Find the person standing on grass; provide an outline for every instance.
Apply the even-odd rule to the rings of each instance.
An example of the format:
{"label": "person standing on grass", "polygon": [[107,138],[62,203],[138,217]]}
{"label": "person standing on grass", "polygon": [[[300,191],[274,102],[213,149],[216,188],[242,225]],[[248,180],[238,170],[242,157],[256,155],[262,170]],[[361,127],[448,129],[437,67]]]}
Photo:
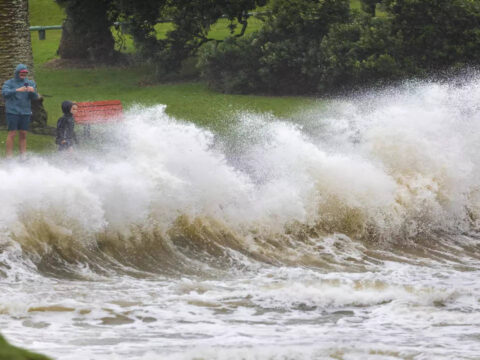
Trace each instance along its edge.
{"label": "person standing on grass", "polygon": [[1,92],[5,100],[5,107],[8,132],[6,142],[6,156],[11,157],[13,153],[14,141],[18,130],[19,132],[19,149],[22,156],[25,154],[27,146],[26,137],[29,128],[32,111],[31,110],[31,100],[40,98],[36,89],[36,85],[34,81],[27,78],[28,74],[28,70],[27,66],[23,64],[19,64],[16,68],[14,78],[6,81],[2,87]]}
{"label": "person standing on grass", "polygon": [[58,148],[59,151],[73,151],[73,143],[78,144],[78,142],[74,131],[74,127],[75,123],[74,116],[77,111],[77,105],[70,101],[64,101],[61,105],[62,111],[64,115],[58,119],[57,123],[56,138],[56,143],[59,147]]}

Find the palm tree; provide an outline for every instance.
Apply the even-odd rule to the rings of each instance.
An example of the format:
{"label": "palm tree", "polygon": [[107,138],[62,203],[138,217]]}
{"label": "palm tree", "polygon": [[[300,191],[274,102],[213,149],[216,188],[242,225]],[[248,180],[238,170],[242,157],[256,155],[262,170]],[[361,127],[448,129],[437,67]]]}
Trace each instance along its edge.
{"label": "palm tree", "polygon": [[[31,38],[29,28],[28,0],[0,0],[0,86],[7,80],[13,77],[14,70],[17,64],[22,63],[28,65],[30,72],[29,77],[34,79],[33,53],[32,55]],[[32,128],[41,127],[46,125],[46,113],[41,102],[32,105],[32,109],[34,113],[32,117]],[[0,123],[5,124],[4,101],[0,96]]]}

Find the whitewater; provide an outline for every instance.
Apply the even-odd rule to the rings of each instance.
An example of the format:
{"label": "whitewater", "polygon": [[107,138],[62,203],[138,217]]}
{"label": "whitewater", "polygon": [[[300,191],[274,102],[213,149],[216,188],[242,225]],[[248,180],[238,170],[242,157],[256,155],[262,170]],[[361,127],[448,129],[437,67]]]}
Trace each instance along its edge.
{"label": "whitewater", "polygon": [[92,149],[81,149],[72,154],[31,155],[27,161],[4,160],[0,161],[0,331],[11,343],[60,359],[383,359],[480,359],[480,212],[480,77],[444,82],[411,82],[384,90],[328,100],[284,118],[250,112],[226,113],[226,129],[215,132],[167,115],[164,105],[131,108],[119,124],[97,129]]}

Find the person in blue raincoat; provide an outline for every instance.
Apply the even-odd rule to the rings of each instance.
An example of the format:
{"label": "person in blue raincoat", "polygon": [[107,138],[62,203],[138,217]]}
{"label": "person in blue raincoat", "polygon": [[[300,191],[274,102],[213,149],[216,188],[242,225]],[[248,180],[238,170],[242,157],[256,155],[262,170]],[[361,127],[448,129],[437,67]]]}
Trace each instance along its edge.
{"label": "person in blue raincoat", "polygon": [[1,91],[5,101],[5,107],[8,132],[6,143],[6,154],[8,158],[13,155],[14,140],[18,130],[19,134],[19,146],[21,155],[25,154],[27,145],[26,140],[27,132],[29,128],[32,111],[31,110],[31,100],[40,98],[37,92],[35,81],[28,79],[28,70],[27,66],[23,64],[19,64],[16,68],[14,78],[6,81],[3,85]]}

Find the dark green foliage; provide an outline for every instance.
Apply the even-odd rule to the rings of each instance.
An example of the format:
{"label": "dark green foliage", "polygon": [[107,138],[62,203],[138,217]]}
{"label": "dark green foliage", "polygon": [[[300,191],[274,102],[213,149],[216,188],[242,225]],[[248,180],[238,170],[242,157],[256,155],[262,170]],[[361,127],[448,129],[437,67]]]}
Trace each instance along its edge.
{"label": "dark green foliage", "polygon": [[202,68],[204,78],[206,79],[210,87],[223,92],[232,93],[247,93],[256,92],[264,90],[264,84],[261,79],[258,70],[260,67],[260,58],[262,54],[260,46],[257,46],[255,37],[248,36],[240,39],[230,38],[219,44],[213,43],[206,44],[201,50],[199,54],[199,63]]}
{"label": "dark green foliage", "polygon": [[411,67],[410,71],[419,71],[428,72],[453,66],[461,66],[467,64],[478,64],[480,53],[480,0],[387,0],[387,10],[392,16],[392,34],[399,39],[401,46],[400,56],[405,66]]}
{"label": "dark green foliage", "polygon": [[273,0],[272,5],[271,14],[265,26],[266,30],[270,33],[270,41],[283,40],[285,37],[290,38],[296,38],[299,36],[311,38],[316,38],[324,36],[328,31],[330,24],[347,21],[349,16],[349,0]]}
{"label": "dark green foliage", "polygon": [[[56,0],[66,6],[68,18],[65,25],[64,35],[73,34],[71,42],[63,39],[60,49],[62,57],[68,57],[67,44],[75,55],[99,60],[114,57],[113,42],[109,28],[115,19],[127,22],[142,59],[155,63],[157,76],[165,79],[179,70],[184,60],[192,56],[203,46],[199,59],[199,64],[204,77],[212,87],[226,92],[295,93],[306,93],[375,84],[410,76],[424,76],[435,72],[478,65],[480,57],[480,0],[361,0],[363,14],[350,14],[349,0],[273,0],[263,28],[245,39],[237,37],[243,35],[249,16],[249,11],[265,4],[268,0],[81,0]],[[223,42],[208,38],[209,29],[223,15],[230,20],[231,38]],[[161,19],[168,19],[174,26],[165,38],[159,39],[154,26]],[[384,12],[382,17],[375,17],[375,10],[380,3]],[[241,27],[240,34],[233,35],[237,26]]]}
{"label": "dark green foliage", "polygon": [[136,44],[143,53],[154,53],[158,50],[159,46],[157,42],[156,32],[154,26],[161,17],[164,12],[167,5],[167,0],[160,0],[156,1],[148,0],[139,0],[135,1],[125,0],[117,0],[116,3],[120,12],[119,19],[126,24],[128,31],[133,37]]}
{"label": "dark green foliage", "polygon": [[224,91],[243,93],[253,91],[273,93],[308,93],[316,90],[319,78],[317,67],[319,63],[318,55],[322,38],[327,34],[329,29],[332,24],[349,21],[349,0],[342,1],[334,0],[275,0],[272,5],[271,13],[263,29],[247,38],[238,40],[232,39],[215,47],[211,46],[203,48],[200,56],[199,65],[207,82],[215,88]]}
{"label": "dark green foliage", "polygon": [[412,76],[416,77],[435,74],[435,72],[478,65],[480,60],[480,0],[385,0],[381,3],[388,16],[374,17],[376,5],[381,1],[362,0],[363,14],[348,15],[348,3],[341,1],[315,0],[275,0],[272,9],[272,13],[263,29],[250,38],[239,41],[232,40],[222,45],[203,49],[199,64],[204,77],[211,86],[222,91],[235,92],[306,93],[348,89],[383,83]]}
{"label": "dark green foliage", "polygon": [[357,15],[353,17],[351,22],[343,24],[336,24],[330,29],[329,33],[322,41],[319,51],[319,90],[326,90],[334,88],[341,88],[354,87],[398,79],[404,75],[401,65],[398,61],[397,51],[399,46],[397,38],[391,35],[391,20],[387,18],[372,18],[368,16]]}
{"label": "dark green foliage", "polygon": [[[152,60],[156,64],[160,76],[180,69],[183,60],[194,54],[201,45],[214,39],[207,38],[211,26],[217,22],[220,17],[225,16],[230,20],[230,29],[232,34],[238,24],[242,25],[242,34],[246,27],[249,16],[249,11],[266,4],[266,0],[238,0],[234,1],[224,0],[142,0],[138,1],[116,0],[120,11],[129,24],[130,30],[139,49],[144,58]],[[154,27],[159,19],[167,19],[174,25],[174,29],[167,33],[166,39],[158,39]]]}
{"label": "dark green foliage", "polygon": [[277,0],[273,2],[272,14],[268,20],[263,31],[259,32],[257,42],[262,47],[262,54],[260,60],[259,74],[264,84],[263,90],[273,93],[307,93],[315,90],[318,82],[315,72],[318,60],[318,50],[322,39],[328,32],[331,25],[345,22],[349,20],[349,1],[335,0]]}
{"label": "dark green foliage", "polygon": [[364,12],[373,17],[376,15],[376,8],[377,4],[383,2],[380,0],[361,0],[361,7]]}
{"label": "dark green foliage", "polygon": [[[266,0],[138,0],[134,1],[126,0],[55,0],[65,7],[67,18],[65,22],[59,52],[61,58],[73,58],[88,59],[105,62],[116,59],[118,55],[114,50],[114,42],[110,29],[116,21],[122,21],[132,35],[142,60],[149,60],[157,65],[157,72],[164,74],[173,71],[179,70],[184,59],[195,53],[199,46],[206,42],[211,41],[207,36],[211,26],[217,22],[220,17],[225,16],[231,21],[230,26],[232,34],[238,23],[242,26],[242,35],[245,30],[249,16],[249,11],[266,4]],[[174,24],[174,29],[168,33],[166,39],[159,39],[154,26],[160,21],[166,19]]]}
{"label": "dark green foliage", "polygon": [[0,335],[0,360],[47,360],[49,359],[45,356],[37,354],[15,347],[11,345]]}

